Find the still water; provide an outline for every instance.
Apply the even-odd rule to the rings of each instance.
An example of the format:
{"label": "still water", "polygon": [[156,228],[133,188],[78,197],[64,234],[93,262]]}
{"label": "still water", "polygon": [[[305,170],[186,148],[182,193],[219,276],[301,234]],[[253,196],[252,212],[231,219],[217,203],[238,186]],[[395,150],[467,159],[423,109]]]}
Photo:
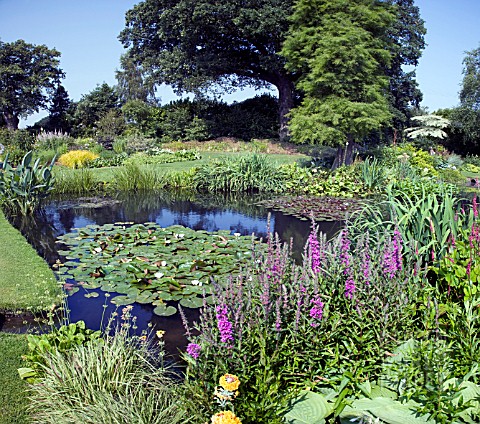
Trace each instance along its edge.
{"label": "still water", "polygon": [[[64,247],[55,242],[57,237],[87,225],[101,225],[118,222],[131,222],[135,223],[154,222],[161,226],[180,225],[194,229],[211,231],[224,230],[245,235],[254,233],[258,237],[266,237],[269,227],[271,232],[277,233],[282,240],[287,241],[293,240],[293,248],[297,258],[301,257],[302,251],[310,230],[310,223],[254,204],[262,198],[255,196],[210,196],[176,195],[152,193],[134,194],[111,197],[75,197],[55,199],[44,205],[43,209],[32,218],[16,219],[12,217],[12,222],[50,265],[63,258],[56,252]],[[97,298],[86,298],[86,291],[82,289],[67,298],[71,323],[82,319],[90,329],[97,329],[104,325],[116,308],[99,288]],[[166,331],[165,336],[166,350],[173,353],[185,344],[184,329],[178,314],[170,317],[159,317],[153,313],[153,306],[135,303],[131,314],[136,316],[137,334],[149,329]],[[2,331],[25,331],[25,327],[19,319],[4,322]],[[340,223],[325,222],[319,224],[320,230],[331,236],[340,229]],[[190,322],[198,318],[198,309],[185,309],[186,315]]]}

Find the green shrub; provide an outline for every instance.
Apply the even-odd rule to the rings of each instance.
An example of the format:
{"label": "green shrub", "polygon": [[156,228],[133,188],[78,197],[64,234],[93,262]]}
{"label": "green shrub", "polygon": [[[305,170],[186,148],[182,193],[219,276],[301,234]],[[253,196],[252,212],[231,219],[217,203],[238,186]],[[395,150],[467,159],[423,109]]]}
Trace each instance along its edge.
{"label": "green shrub", "polygon": [[4,156],[8,153],[10,162],[15,165],[21,161],[28,151],[32,150],[34,143],[34,137],[26,130],[18,130],[12,131],[4,128],[0,128],[0,144],[4,147],[2,155]]}
{"label": "green shrub", "polygon": [[166,149],[150,149],[150,150],[143,152],[134,153],[123,162],[126,164],[131,163],[135,163],[139,165],[172,163],[176,162],[189,161],[197,160],[201,158],[200,154],[195,150],[185,150],[185,149],[174,152]]}
{"label": "green shrub", "polygon": [[125,152],[120,154],[110,155],[104,155],[95,159],[88,164],[88,168],[92,168],[113,167],[122,166],[128,157],[128,156]]}
{"label": "green shrub", "polygon": [[42,199],[48,196],[53,189],[55,179],[52,174],[52,170],[53,164],[40,166],[40,158],[32,164],[32,152],[29,151],[15,169],[9,162],[9,155],[6,156],[3,164],[0,170],[0,200],[1,204],[12,212],[19,212],[23,215],[31,214],[37,207]]}
{"label": "green shrub", "polygon": [[140,168],[136,163],[129,163],[114,172],[114,177],[113,186],[116,190],[125,191],[132,191],[155,190],[162,188],[162,178],[152,169]]}
{"label": "green shrub", "polygon": [[73,150],[60,156],[58,160],[59,164],[74,169],[79,168],[88,167],[90,163],[99,157],[99,155],[90,151],[86,150]]}

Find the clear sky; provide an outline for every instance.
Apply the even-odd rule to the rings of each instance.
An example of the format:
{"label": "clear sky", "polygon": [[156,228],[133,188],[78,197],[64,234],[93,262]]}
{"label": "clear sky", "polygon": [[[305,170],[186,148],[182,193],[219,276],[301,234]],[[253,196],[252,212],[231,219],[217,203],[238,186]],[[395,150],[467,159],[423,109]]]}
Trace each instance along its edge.
{"label": "clear sky", "polygon": [[[103,82],[115,84],[115,71],[119,65],[119,58],[124,49],[116,37],[124,27],[125,12],[138,2],[134,0],[0,0],[0,39],[6,43],[20,39],[33,44],[45,44],[50,48],[54,47],[61,52],[61,68],[67,73],[63,83],[72,99],[77,100]],[[462,78],[462,63],[464,52],[480,47],[480,0],[415,0],[420,9],[422,18],[426,21],[427,33],[426,40],[428,44],[417,68],[417,79],[424,94],[423,106],[428,107],[430,111],[457,105],[459,88]],[[163,104],[175,98],[171,90],[162,87],[157,93]],[[224,100],[229,101],[254,96],[253,89],[228,97]],[[25,122],[31,124],[46,114],[31,117]]]}

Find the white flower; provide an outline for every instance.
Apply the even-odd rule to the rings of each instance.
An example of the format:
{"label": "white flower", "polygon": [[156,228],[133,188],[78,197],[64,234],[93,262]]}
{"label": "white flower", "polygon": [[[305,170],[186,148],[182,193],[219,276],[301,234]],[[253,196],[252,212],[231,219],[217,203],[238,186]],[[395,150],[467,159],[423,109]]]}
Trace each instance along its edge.
{"label": "white flower", "polygon": [[197,280],[192,280],[192,285],[198,286],[202,286],[204,284],[201,281]]}
{"label": "white flower", "polygon": [[160,272],[157,272],[153,275],[158,279],[159,279],[163,277],[164,275],[164,274]]}
{"label": "white flower", "polygon": [[241,233],[236,232],[235,234],[234,232],[234,236],[236,237],[240,237]]}
{"label": "white flower", "polygon": [[93,250],[97,253],[100,253],[102,250],[102,248],[100,247],[98,247]]}
{"label": "white flower", "polygon": [[161,260],[161,266],[163,267],[167,265],[167,263],[164,259],[162,262]]}

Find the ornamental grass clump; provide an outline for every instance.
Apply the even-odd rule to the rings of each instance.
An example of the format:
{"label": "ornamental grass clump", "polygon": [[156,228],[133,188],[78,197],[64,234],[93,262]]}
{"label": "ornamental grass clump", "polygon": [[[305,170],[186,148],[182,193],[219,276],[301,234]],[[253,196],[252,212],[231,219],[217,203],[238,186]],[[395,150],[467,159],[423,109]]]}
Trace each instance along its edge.
{"label": "ornamental grass clump", "polygon": [[303,262],[297,265],[292,259],[290,246],[279,241],[278,237],[269,235],[265,252],[253,251],[252,265],[239,276],[216,285],[212,305],[206,304],[195,327],[198,332],[196,337],[187,327],[190,343],[184,356],[188,364],[186,383],[192,401],[203,406],[203,420],[215,412],[209,405],[208,396],[214,389],[219,377],[228,370],[234,372],[242,382],[241,396],[235,400],[235,411],[244,423],[280,423],[289,409],[289,403],[303,388],[318,391],[328,388],[334,389],[347,377],[347,390],[355,390],[356,385],[368,379],[372,381],[379,376],[385,356],[395,348],[399,342],[412,336],[415,328],[417,297],[420,285],[414,265],[402,262],[403,242],[399,231],[384,235],[382,244],[371,242],[368,232],[359,240],[351,241],[348,227],[334,240],[327,242],[325,236],[313,229],[305,248]]}
{"label": "ornamental grass clump", "polygon": [[59,164],[67,167],[76,169],[77,168],[81,168],[88,167],[89,163],[93,161],[99,157],[99,155],[90,151],[86,150],[73,150],[60,156],[58,160]]}

